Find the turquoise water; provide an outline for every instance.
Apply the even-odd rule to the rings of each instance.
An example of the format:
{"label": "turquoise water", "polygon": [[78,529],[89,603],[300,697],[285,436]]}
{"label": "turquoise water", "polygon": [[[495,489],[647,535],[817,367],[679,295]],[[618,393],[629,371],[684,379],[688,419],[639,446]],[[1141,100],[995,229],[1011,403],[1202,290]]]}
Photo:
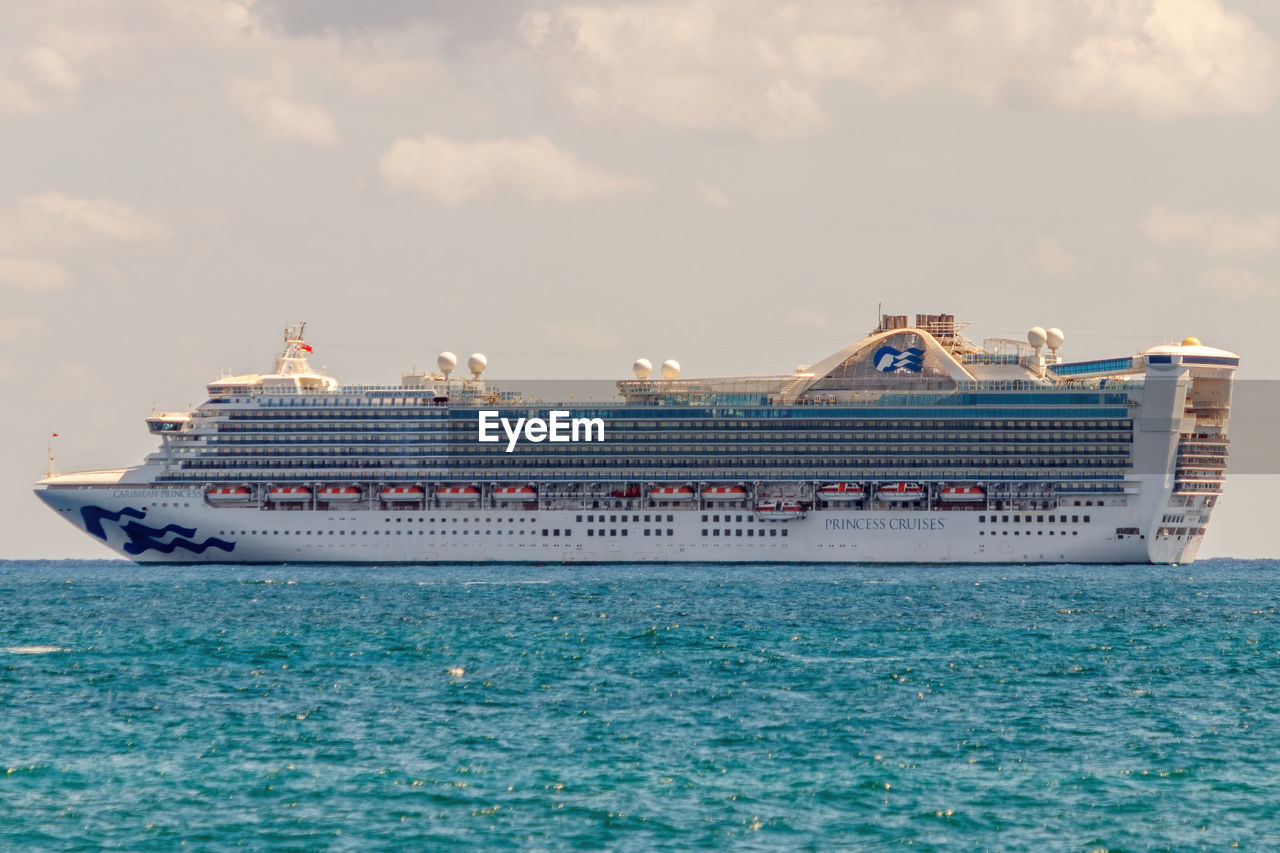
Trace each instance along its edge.
{"label": "turquoise water", "polygon": [[119,562],[0,563],[0,848],[37,850],[416,849],[851,849],[909,845],[912,850],[1280,848],[1280,586],[1276,562],[1211,561],[1188,567],[979,566],[969,567],[619,566],[267,567],[143,568]]}

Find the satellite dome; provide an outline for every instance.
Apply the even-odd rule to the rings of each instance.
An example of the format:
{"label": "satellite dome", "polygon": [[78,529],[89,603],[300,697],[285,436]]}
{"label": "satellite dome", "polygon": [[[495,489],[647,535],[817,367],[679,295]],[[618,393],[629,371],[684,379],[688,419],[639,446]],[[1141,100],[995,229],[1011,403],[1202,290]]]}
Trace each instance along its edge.
{"label": "satellite dome", "polygon": [[652,363],[648,360],[644,358],[640,358],[635,361],[632,368],[634,376],[638,380],[646,380],[652,375]]}
{"label": "satellite dome", "polygon": [[485,355],[481,353],[475,353],[468,357],[468,368],[477,379],[483,373],[487,366],[487,359]]}
{"label": "satellite dome", "polygon": [[1046,344],[1047,338],[1047,334],[1044,328],[1036,326],[1030,329],[1027,334],[1027,339],[1030,345],[1037,350],[1041,348]]}
{"label": "satellite dome", "polygon": [[672,358],[663,362],[661,366],[661,372],[664,379],[673,380],[679,377],[680,369],[680,363]]}
{"label": "satellite dome", "polygon": [[438,370],[447,375],[453,371],[456,367],[458,362],[457,356],[453,352],[446,351],[439,354],[437,361]]}
{"label": "satellite dome", "polygon": [[1202,346],[1201,341],[1197,338],[1193,336],[1188,336],[1181,341],[1181,346]]}
{"label": "satellite dome", "polygon": [[1056,328],[1051,328],[1046,331],[1047,344],[1051,350],[1058,350],[1064,343],[1065,337],[1062,331]]}

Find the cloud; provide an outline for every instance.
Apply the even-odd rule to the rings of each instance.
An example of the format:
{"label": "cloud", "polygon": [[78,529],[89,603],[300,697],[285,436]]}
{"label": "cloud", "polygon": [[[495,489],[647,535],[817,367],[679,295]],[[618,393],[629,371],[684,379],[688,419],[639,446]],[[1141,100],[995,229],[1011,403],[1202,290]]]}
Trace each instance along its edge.
{"label": "cloud", "polygon": [[829,124],[821,92],[830,81],[855,81],[887,96],[928,87],[951,88],[985,102],[1077,112],[1116,112],[1157,119],[1187,116],[1262,114],[1280,94],[1280,52],[1246,15],[1223,9],[1220,0],[1066,0],[1033,4],[1018,0],[918,0],[908,3],[884,3],[871,0],[808,0],[784,5],[760,0],[696,0],[687,3],[601,4],[527,12],[519,28],[526,45],[548,63],[573,108],[592,118],[642,120],[677,128],[734,130],[765,138],[812,135]]}
{"label": "cloud", "polygon": [[331,114],[322,106],[292,100],[267,92],[259,85],[247,80],[231,80],[226,87],[231,101],[255,126],[262,137],[273,142],[300,142],[314,145],[331,146],[338,144],[337,125]]}
{"label": "cloud", "polygon": [[42,233],[46,242],[64,242],[86,236],[91,236],[124,243],[146,243],[162,241],[168,236],[168,228],[126,204],[104,198],[74,198],[60,192],[45,192],[21,198],[16,205],[19,231]]}
{"label": "cloud", "polygon": [[1280,217],[1264,215],[1253,217],[1243,217],[1222,213],[1191,214],[1176,212],[1160,206],[1153,206],[1139,223],[1141,229],[1150,241],[1159,245],[1191,246],[1212,255],[1224,257],[1255,257],[1270,254],[1280,246]]}
{"label": "cloud", "polygon": [[418,139],[404,138],[396,139],[378,163],[384,184],[394,190],[411,192],[447,205],[458,205],[477,200],[511,197],[534,203],[553,202],[577,202],[612,197],[634,197],[648,192],[649,184],[641,179],[606,171],[584,162],[540,136],[521,139],[494,139],[460,142],[430,133]]}
{"label": "cloud", "polygon": [[1255,300],[1261,298],[1274,298],[1277,292],[1275,285],[1263,279],[1251,270],[1234,267],[1207,269],[1201,277],[1201,287],[1234,300]]}
{"label": "cloud", "polygon": [[13,345],[43,334],[45,330],[45,321],[41,316],[28,314],[26,315],[14,315],[0,316],[0,344]]}
{"label": "cloud", "polygon": [[1049,237],[1041,236],[1036,239],[1030,254],[1031,265],[1037,271],[1044,274],[1053,276],[1064,275],[1073,271],[1081,266],[1080,259],[1066,251],[1058,241]]}
{"label": "cloud", "polygon": [[0,257],[0,286],[19,290],[36,291],[60,289],[70,281],[70,276],[64,268],[53,262],[33,257]]}
{"label": "cloud", "polygon": [[724,189],[712,183],[700,180],[693,185],[693,191],[695,196],[700,202],[717,211],[729,211],[735,207],[734,201]]}

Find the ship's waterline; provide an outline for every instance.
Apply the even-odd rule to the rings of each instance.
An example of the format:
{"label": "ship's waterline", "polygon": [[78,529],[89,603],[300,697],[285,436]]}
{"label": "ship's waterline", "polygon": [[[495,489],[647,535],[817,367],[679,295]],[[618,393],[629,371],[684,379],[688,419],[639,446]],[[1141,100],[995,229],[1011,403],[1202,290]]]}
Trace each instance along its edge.
{"label": "ship's waterline", "polygon": [[1238,356],[1191,339],[1125,357],[1068,362],[1061,359],[1062,332],[1032,328],[1026,342],[998,339],[972,344],[952,315],[887,316],[865,338],[794,374],[700,379],[681,378],[674,360],[654,379],[644,358],[610,401],[547,401],[495,388],[481,378],[488,361],[479,353],[468,359],[471,378],[453,377],[458,360],[440,358],[440,373],[404,374],[394,386],[345,386],[308,366],[302,326],[290,328],[273,372],[221,378],[209,385],[207,401],[188,414],[155,414],[146,419],[162,446],[138,467],[45,477],[35,489],[48,506],[116,552],[138,561],[339,562],[994,562],[1181,563],[1193,560],[1224,481],[1231,392]]}

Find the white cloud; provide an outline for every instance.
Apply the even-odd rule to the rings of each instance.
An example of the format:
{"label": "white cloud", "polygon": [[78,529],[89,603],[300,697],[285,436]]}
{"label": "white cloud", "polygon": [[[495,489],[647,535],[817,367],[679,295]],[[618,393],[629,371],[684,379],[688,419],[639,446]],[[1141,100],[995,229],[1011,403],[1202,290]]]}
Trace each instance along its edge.
{"label": "white cloud", "polygon": [[21,290],[36,291],[60,289],[70,281],[70,276],[66,270],[56,263],[42,259],[29,257],[0,257],[0,286]]}
{"label": "white cloud", "polygon": [[1037,271],[1044,274],[1053,276],[1064,275],[1073,271],[1081,266],[1081,260],[1065,250],[1057,240],[1042,235],[1036,239],[1030,254],[1031,265]]}
{"label": "white cloud", "polygon": [[19,232],[38,237],[41,243],[64,243],[87,235],[125,243],[148,243],[162,241],[168,236],[168,227],[144,215],[131,206],[107,198],[75,198],[60,192],[45,192],[21,198],[15,206]]}
{"label": "white cloud", "polygon": [[43,334],[45,330],[45,322],[43,318],[37,315],[24,314],[0,316],[0,344],[10,345],[20,343],[29,339]]}
{"label": "white cloud", "polygon": [[412,192],[448,205],[459,205],[470,201],[512,197],[531,202],[576,202],[616,196],[633,197],[648,192],[648,182],[632,177],[609,172],[585,162],[542,137],[519,139],[494,139],[460,142],[430,133],[418,139],[402,138],[395,140],[380,161],[380,172],[386,186],[395,190]]}
{"label": "white cloud", "polygon": [[723,188],[706,181],[698,181],[693,186],[693,191],[695,196],[700,202],[717,211],[731,211],[735,206],[733,199]]}
{"label": "white cloud", "polygon": [[810,135],[827,125],[820,89],[828,81],[852,79],[887,95],[931,86],[957,89],[986,102],[1037,106],[1076,112],[1120,112],[1151,118],[1264,113],[1280,92],[1280,52],[1246,15],[1224,9],[1219,0],[1065,0],[1033,4],[1020,0],[925,0],[894,4],[862,0],[813,0],[784,4],[755,0],[702,0],[698,2],[575,6],[526,14],[520,29],[524,41],[556,70],[569,103],[591,117],[639,119],[673,127],[731,129],[766,138]]}
{"label": "white cloud", "polygon": [[1223,213],[1190,214],[1173,211],[1160,206],[1153,206],[1138,224],[1149,240],[1159,245],[1190,246],[1215,256],[1228,257],[1255,257],[1270,254],[1280,247],[1280,216],[1241,217]]}
{"label": "white cloud", "polygon": [[1274,297],[1277,291],[1275,285],[1263,279],[1251,270],[1234,267],[1207,269],[1201,279],[1201,286],[1210,291],[1235,300],[1244,300],[1269,299]]}
{"label": "white cloud", "polygon": [[232,102],[255,126],[264,139],[276,142],[301,142],[316,145],[331,146],[338,144],[338,134],[335,120],[327,110],[319,105],[291,100],[264,90],[260,85],[248,80],[238,79],[227,83],[227,93]]}

